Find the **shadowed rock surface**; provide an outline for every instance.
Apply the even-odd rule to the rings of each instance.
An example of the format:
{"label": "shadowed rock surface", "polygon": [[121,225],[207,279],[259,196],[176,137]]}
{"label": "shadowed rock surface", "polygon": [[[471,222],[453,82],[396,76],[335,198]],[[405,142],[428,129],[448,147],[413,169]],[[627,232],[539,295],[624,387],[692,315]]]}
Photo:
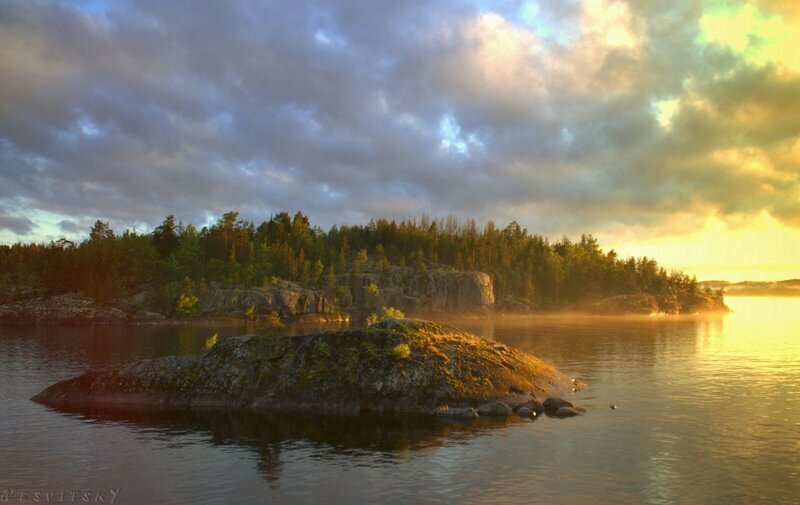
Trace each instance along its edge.
{"label": "shadowed rock surface", "polygon": [[[492,309],[495,302],[493,283],[490,276],[484,272],[472,271],[433,271],[422,272],[406,267],[391,267],[385,272],[369,272],[357,275],[348,274],[340,275],[338,280],[341,285],[348,286],[352,299],[349,304],[359,306],[365,305],[374,307],[391,306],[405,311],[426,312],[484,312]],[[369,296],[366,292],[366,288],[371,282],[380,289],[376,296]]]}
{"label": "shadowed rock surface", "polygon": [[122,405],[245,408],[257,410],[290,410],[305,409],[347,411],[421,412],[432,413],[438,408],[477,407],[490,401],[507,398],[510,392],[525,391],[523,396],[541,398],[568,391],[575,385],[572,380],[533,356],[455,329],[424,321],[390,319],[366,329],[311,334],[297,337],[252,335],[226,339],[201,356],[195,358],[167,357],[141,361],[113,370],[92,371],[49,387],[32,399],[54,407],[85,407]]}
{"label": "shadowed rock surface", "polygon": [[[341,312],[380,312],[381,307],[390,306],[405,311],[432,312],[466,312],[485,313],[491,310],[495,301],[491,278],[487,273],[467,271],[440,271],[420,272],[406,267],[391,267],[384,273],[341,274],[337,278],[337,295],[332,297],[331,290],[304,286],[295,282],[277,279],[268,285],[260,287],[228,286],[213,281],[200,297],[195,315],[204,318],[227,317],[242,317],[249,309],[260,316],[274,312],[285,318],[313,317],[323,321],[340,321],[348,319]],[[101,303],[84,293],[76,292],[48,296],[44,291],[18,285],[12,289],[0,289],[0,322],[22,323],[78,324],[164,321],[163,308],[157,305],[156,289],[150,287],[130,296],[118,298],[108,303]],[[369,295],[366,290],[372,284],[378,287],[377,294]]]}
{"label": "shadowed rock surface", "polygon": [[[13,301],[0,305],[0,322],[15,322],[38,323],[44,322],[56,324],[85,323],[114,323],[127,321],[129,315],[118,308],[97,303],[90,297],[82,293],[67,293],[62,295],[50,296],[34,296]],[[164,318],[157,314],[141,313],[137,316],[143,319],[150,318],[155,319]]]}
{"label": "shadowed rock surface", "polygon": [[[418,272],[411,268],[391,267],[385,272],[368,272],[360,274],[342,274],[336,278],[342,297],[334,302],[325,290],[306,288],[294,282],[278,280],[275,285],[263,287],[224,287],[213,282],[207,294],[202,300],[200,313],[204,315],[227,314],[240,314],[250,306],[259,314],[275,311],[284,316],[292,316],[306,314],[321,314],[336,308],[350,312],[359,308],[370,309],[378,312],[382,306],[390,306],[406,311],[445,312],[485,312],[491,310],[495,302],[492,281],[488,274],[482,272],[462,271],[442,271]],[[377,288],[377,294],[369,295],[366,288],[373,283]]]}

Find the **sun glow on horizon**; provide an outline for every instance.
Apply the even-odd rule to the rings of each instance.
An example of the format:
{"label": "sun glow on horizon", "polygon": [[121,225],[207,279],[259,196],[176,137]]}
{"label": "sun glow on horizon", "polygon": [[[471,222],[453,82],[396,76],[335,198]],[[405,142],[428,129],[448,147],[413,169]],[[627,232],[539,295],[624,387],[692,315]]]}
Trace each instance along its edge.
{"label": "sun glow on horizon", "polygon": [[648,257],[655,258],[664,268],[681,270],[690,275],[696,275],[698,280],[757,281],[771,281],[800,278],[800,229],[784,225],[766,213],[761,213],[753,220],[738,226],[731,225],[716,217],[708,218],[701,229],[687,235],[672,234],[643,240],[631,236],[617,242],[609,239],[605,244],[607,249],[615,249],[621,256]]}

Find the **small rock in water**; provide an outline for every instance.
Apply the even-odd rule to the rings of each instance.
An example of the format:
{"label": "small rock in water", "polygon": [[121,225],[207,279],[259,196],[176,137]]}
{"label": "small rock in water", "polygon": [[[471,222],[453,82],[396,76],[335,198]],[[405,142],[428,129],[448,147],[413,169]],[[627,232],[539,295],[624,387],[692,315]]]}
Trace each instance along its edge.
{"label": "small rock in water", "polygon": [[559,398],[551,398],[546,399],[543,404],[543,408],[547,414],[555,414],[560,408],[565,407],[575,407],[571,403]]}
{"label": "small rock in water", "polygon": [[506,403],[499,401],[494,401],[482,405],[478,407],[477,412],[482,416],[494,416],[501,417],[510,415],[512,413],[512,409]]}
{"label": "small rock in water", "polygon": [[537,413],[534,411],[526,407],[520,407],[516,412],[517,415],[521,417],[525,417],[530,418],[537,417]]}
{"label": "small rock in water", "polygon": [[614,404],[611,404],[610,407],[612,410],[616,410],[617,408],[618,407]]}
{"label": "small rock in water", "polygon": [[559,408],[554,415],[561,418],[566,417],[570,417],[580,415],[586,410],[572,407],[565,406]]}
{"label": "small rock in water", "polygon": [[473,419],[479,417],[478,413],[475,409],[471,408],[458,408],[440,407],[433,412],[436,416],[449,418],[454,419]]}
{"label": "small rock in water", "polygon": [[520,407],[534,399],[536,399],[531,395],[526,393],[520,394],[515,394],[511,393],[504,397],[497,400],[501,401],[507,405],[513,410],[515,410]]}
{"label": "small rock in water", "polygon": [[537,415],[544,413],[544,408],[541,403],[534,399],[515,407],[515,410],[526,408],[532,411]]}

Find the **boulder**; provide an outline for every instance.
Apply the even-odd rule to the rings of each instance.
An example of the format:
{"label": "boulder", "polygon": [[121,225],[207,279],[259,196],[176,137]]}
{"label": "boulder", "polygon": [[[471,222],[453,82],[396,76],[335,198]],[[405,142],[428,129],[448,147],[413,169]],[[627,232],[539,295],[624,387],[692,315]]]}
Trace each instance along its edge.
{"label": "boulder", "polygon": [[567,406],[564,406],[557,409],[553,414],[554,416],[562,418],[575,416],[585,414],[585,409]]}
{"label": "boulder", "polygon": [[535,399],[534,395],[527,393],[510,393],[500,398],[500,402],[501,401],[509,406],[513,410],[515,410],[521,406]]}
{"label": "boulder", "polygon": [[537,417],[538,414],[534,411],[528,408],[524,407],[517,409],[516,414],[521,417],[526,417],[528,418]]}
{"label": "boulder", "polygon": [[477,408],[477,412],[482,416],[489,416],[502,417],[510,415],[512,413],[512,409],[506,403],[499,401],[493,401],[484,404]]}
{"label": "boulder", "polygon": [[541,415],[544,411],[544,407],[538,400],[534,399],[518,406],[517,410],[524,408],[529,409],[537,415]]}
{"label": "boulder", "polygon": [[442,407],[435,410],[434,413],[437,417],[441,417],[455,419],[474,419],[479,417],[479,413],[475,409],[467,407],[457,408]]}
{"label": "boulder", "polygon": [[543,407],[544,411],[548,414],[554,415],[560,408],[569,407],[571,408],[575,406],[567,401],[560,398],[551,397],[546,399],[543,403]]}

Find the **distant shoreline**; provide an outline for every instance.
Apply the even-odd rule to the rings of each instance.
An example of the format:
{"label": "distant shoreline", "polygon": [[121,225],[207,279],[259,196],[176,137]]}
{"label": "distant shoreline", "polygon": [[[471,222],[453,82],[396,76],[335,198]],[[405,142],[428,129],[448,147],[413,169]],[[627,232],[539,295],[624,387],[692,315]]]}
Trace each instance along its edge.
{"label": "distant shoreline", "polygon": [[[534,311],[525,313],[477,312],[433,312],[410,313],[406,316],[411,319],[424,319],[447,324],[456,320],[488,321],[496,319],[513,320],[569,318],[584,319],[637,319],[645,320],[655,318],[688,318],[700,316],[723,316],[731,312],[730,310],[718,310],[689,313],[666,313],[662,312],[644,313],[602,313],[564,308]],[[146,321],[131,319],[108,320],[20,319],[0,319],[0,326],[87,326],[112,327],[116,326],[135,327],[165,327],[174,326],[240,328],[257,332],[265,329],[256,322],[230,316],[175,319],[174,318]],[[354,325],[358,327],[363,325],[363,321],[347,319],[334,320],[312,314],[306,314],[302,316],[292,316],[281,319],[282,324],[290,325],[298,324],[318,325],[332,328]]]}
{"label": "distant shoreline", "polygon": [[748,296],[769,297],[800,297],[800,279],[789,279],[780,281],[745,281],[734,283],[715,280],[698,282],[700,286],[712,289],[723,289],[725,296],[742,297]]}

